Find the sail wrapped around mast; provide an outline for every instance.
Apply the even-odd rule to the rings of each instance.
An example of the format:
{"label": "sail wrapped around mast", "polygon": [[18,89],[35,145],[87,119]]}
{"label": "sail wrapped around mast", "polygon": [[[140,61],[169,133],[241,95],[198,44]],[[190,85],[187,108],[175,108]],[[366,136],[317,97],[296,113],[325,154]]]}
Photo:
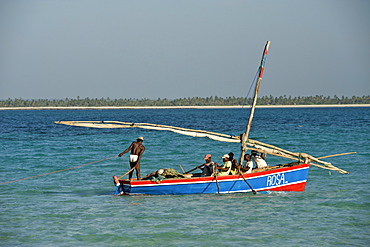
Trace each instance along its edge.
{"label": "sail wrapped around mast", "polygon": [[101,128],[138,128],[154,130],[160,130],[169,131],[180,134],[195,137],[207,137],[213,140],[224,142],[236,143],[240,143],[239,137],[213,132],[206,131],[202,130],[196,130],[178,127],[172,126],[162,125],[147,123],[135,123],[115,121],[59,121],[55,124],[60,124],[80,127]]}
{"label": "sail wrapped around mast", "polygon": [[[170,131],[176,133],[193,137],[206,137],[213,140],[232,143],[240,143],[241,141],[239,136],[235,136],[219,133],[202,130],[197,130],[172,126],[147,123],[138,123],[114,121],[57,121],[56,124],[60,124],[79,127],[100,128],[139,128],[153,130],[157,130]],[[300,162],[310,162],[310,164],[321,168],[339,172],[342,173],[348,173],[348,172],[332,165],[331,163],[323,161],[305,153],[296,153],[268,144],[255,140],[247,139],[245,143],[245,150],[254,150],[258,152],[264,153],[293,160]]]}

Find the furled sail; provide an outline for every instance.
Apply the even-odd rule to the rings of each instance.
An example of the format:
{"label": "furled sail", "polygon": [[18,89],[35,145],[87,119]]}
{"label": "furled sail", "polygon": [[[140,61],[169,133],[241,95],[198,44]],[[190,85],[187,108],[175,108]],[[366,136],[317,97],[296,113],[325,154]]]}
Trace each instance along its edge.
{"label": "furled sail", "polygon": [[[240,143],[240,137],[219,133],[202,130],[197,130],[172,126],[147,123],[137,123],[114,121],[57,121],[56,124],[60,124],[79,127],[100,128],[139,128],[153,130],[158,130],[169,131],[180,134],[195,137],[206,137],[217,141],[233,143]],[[321,168],[339,172],[342,173],[348,173],[348,172],[332,165],[331,163],[320,160],[310,155],[303,153],[294,153],[272,145],[263,143],[257,140],[247,139],[245,149],[252,150],[276,156],[294,160],[300,162],[310,162],[310,164]]]}
{"label": "furled sail", "polygon": [[62,124],[66,125],[82,127],[99,128],[138,128],[154,130],[160,130],[169,131],[180,134],[195,137],[207,137],[213,140],[224,142],[240,143],[239,137],[218,133],[201,130],[197,130],[177,127],[173,126],[161,125],[146,123],[135,123],[115,121],[59,121],[55,124]]}

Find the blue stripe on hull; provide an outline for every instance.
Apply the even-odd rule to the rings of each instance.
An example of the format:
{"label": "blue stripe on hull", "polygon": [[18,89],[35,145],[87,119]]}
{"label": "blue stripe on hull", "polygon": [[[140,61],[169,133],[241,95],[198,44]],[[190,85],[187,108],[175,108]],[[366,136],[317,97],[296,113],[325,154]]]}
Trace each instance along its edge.
{"label": "blue stripe on hull", "polygon": [[[207,193],[213,194],[218,192],[218,186],[221,193],[251,192],[249,187],[241,177],[230,179],[226,176],[218,178],[218,185],[215,179],[211,181],[192,182],[188,180],[182,183],[169,183],[167,184],[163,182],[158,184],[140,185],[123,185],[125,194],[150,194],[154,195],[169,194],[200,194]],[[247,180],[254,190],[275,190],[280,187],[306,182],[309,167],[289,171],[273,173],[249,178]]]}

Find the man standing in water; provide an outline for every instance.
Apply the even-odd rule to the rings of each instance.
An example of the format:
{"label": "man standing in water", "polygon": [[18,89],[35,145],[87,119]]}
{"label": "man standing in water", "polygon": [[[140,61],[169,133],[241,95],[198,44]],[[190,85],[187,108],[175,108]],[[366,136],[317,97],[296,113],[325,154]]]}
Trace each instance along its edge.
{"label": "man standing in water", "polygon": [[[142,144],[144,140],[144,138],[142,137],[138,137],[136,142],[132,142],[132,144],[124,151],[118,155],[120,157],[131,150],[130,157],[130,165],[131,169],[135,167],[137,178],[139,181],[140,179],[140,160],[144,151],[145,151],[145,147]],[[132,170],[129,174],[129,179],[132,180],[133,171]]]}

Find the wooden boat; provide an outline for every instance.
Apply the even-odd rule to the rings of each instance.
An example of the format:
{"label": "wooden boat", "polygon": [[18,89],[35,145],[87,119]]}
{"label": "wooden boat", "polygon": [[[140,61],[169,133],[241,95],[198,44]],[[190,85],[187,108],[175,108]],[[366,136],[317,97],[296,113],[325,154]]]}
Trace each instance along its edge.
{"label": "wooden boat", "polygon": [[233,175],[219,176],[216,173],[211,176],[202,177],[197,174],[191,174],[187,173],[181,174],[178,177],[157,179],[153,178],[149,179],[135,180],[121,179],[125,174],[118,178],[114,175],[114,182],[116,186],[115,195],[158,195],[169,194],[173,195],[186,194],[215,194],[247,192],[290,191],[304,191],[310,166],[313,165],[318,167],[343,173],[347,172],[334,166],[330,163],[321,160],[305,153],[294,153],[272,145],[267,144],[254,140],[248,138],[256,104],[260,85],[264,70],[264,65],[270,44],[269,40],[265,46],[258,73],[258,78],[255,87],[254,95],[248,122],[245,132],[240,136],[233,136],[201,130],[196,130],[164,125],[160,125],[147,123],[134,123],[114,121],[69,121],[55,122],[61,124],[76,126],[98,128],[140,128],[156,130],[164,130],[195,137],[207,137],[214,140],[228,142],[241,143],[241,151],[239,164],[243,164],[244,158],[244,154],[249,150],[294,160],[294,162],[273,166],[263,168],[255,169],[250,173],[242,173],[239,169],[237,173]]}
{"label": "wooden boat", "polygon": [[158,195],[169,194],[173,195],[188,194],[204,194],[227,193],[249,192],[282,191],[304,191],[310,164],[299,164],[294,162],[289,164],[281,165],[273,169],[268,169],[251,173],[238,175],[214,176],[203,177],[197,176],[186,178],[173,178],[165,179],[159,182],[148,180],[131,180],[126,179],[120,180],[115,192],[116,195],[136,195],[141,194]]}

